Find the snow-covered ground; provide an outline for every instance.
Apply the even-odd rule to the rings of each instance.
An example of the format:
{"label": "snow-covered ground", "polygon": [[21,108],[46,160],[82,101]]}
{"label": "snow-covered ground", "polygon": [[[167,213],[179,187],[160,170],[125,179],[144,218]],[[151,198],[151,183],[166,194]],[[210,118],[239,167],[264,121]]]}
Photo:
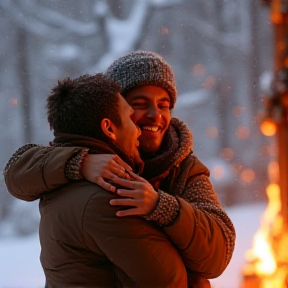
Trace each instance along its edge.
{"label": "snow-covered ground", "polygon": [[[39,260],[39,252],[40,250],[38,234],[23,238],[9,238],[0,240],[0,288],[44,288],[44,275]],[[266,208],[266,203],[254,204],[233,207],[226,209],[235,226],[237,234],[236,247],[232,260],[224,273],[219,277],[211,281],[213,288],[239,288],[241,279],[241,269],[245,262],[245,251],[251,248],[253,236],[260,225],[260,218]]]}

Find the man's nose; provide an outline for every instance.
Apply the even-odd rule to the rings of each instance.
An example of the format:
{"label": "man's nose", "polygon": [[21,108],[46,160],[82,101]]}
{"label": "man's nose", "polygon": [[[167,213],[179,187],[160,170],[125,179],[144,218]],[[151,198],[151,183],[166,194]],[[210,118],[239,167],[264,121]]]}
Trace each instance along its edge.
{"label": "man's nose", "polygon": [[160,109],[156,106],[150,106],[147,113],[147,117],[156,118],[161,118],[161,116]]}

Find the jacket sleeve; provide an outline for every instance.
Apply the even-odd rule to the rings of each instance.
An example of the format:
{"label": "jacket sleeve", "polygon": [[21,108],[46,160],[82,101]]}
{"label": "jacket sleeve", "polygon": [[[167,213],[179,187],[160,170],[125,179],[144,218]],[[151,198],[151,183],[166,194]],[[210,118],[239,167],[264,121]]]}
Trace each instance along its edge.
{"label": "jacket sleeve", "polygon": [[194,155],[187,158],[178,169],[178,175],[171,185],[169,193],[159,190],[160,199],[155,211],[145,219],[155,221],[158,225],[162,226],[172,242],[178,249],[187,268],[206,278],[215,278],[222,274],[231,259],[235,243],[235,229],[230,219],[221,206],[216,193],[209,179],[209,171]]}
{"label": "jacket sleeve", "polygon": [[14,196],[19,199],[27,201],[32,201],[40,198],[42,194],[69,182],[69,181],[65,176],[65,166],[67,161],[76,154],[83,150],[83,148],[71,147],[47,147],[34,144],[27,144],[17,150],[11,157],[4,170],[4,178],[8,191]]}
{"label": "jacket sleeve", "polygon": [[179,250],[182,256],[184,262],[187,267],[197,272],[205,278],[215,278],[222,274],[231,259],[235,243],[235,230],[233,225],[227,214],[223,210],[220,205],[217,195],[214,190],[211,183],[206,175],[196,175],[189,180],[183,194],[178,198],[180,209],[179,214],[172,224],[164,228],[166,233]]}

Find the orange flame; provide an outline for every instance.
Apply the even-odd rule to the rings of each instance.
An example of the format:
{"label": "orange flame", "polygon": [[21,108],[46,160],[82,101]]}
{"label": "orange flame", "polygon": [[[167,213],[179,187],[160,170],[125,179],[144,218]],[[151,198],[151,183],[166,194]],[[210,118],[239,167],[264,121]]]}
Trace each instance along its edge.
{"label": "orange flame", "polygon": [[[279,263],[287,261],[288,252],[287,247],[287,242],[288,236],[283,233],[283,219],[280,214],[281,210],[280,189],[278,185],[272,182],[266,189],[266,191],[268,198],[268,206],[261,218],[261,224],[253,239],[253,245],[251,249],[247,251],[245,255],[248,262],[243,269],[244,275],[257,275],[261,280],[260,288],[286,288],[287,267],[279,265]],[[277,250],[275,244],[275,239],[277,239]]]}

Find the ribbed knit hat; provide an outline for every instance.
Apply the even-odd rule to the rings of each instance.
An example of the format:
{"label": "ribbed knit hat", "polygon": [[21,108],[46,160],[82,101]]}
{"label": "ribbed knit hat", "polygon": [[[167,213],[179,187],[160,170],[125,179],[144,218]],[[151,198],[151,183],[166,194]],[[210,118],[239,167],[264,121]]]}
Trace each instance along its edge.
{"label": "ribbed knit hat", "polygon": [[128,54],[114,61],[107,71],[107,76],[114,81],[118,83],[121,87],[121,91],[123,94],[130,89],[133,88],[144,85],[153,85],[158,86],[166,90],[170,96],[171,103],[170,110],[174,107],[177,97],[177,93],[174,76],[171,66],[166,62],[162,56],[156,53],[148,51],[137,51]]}

